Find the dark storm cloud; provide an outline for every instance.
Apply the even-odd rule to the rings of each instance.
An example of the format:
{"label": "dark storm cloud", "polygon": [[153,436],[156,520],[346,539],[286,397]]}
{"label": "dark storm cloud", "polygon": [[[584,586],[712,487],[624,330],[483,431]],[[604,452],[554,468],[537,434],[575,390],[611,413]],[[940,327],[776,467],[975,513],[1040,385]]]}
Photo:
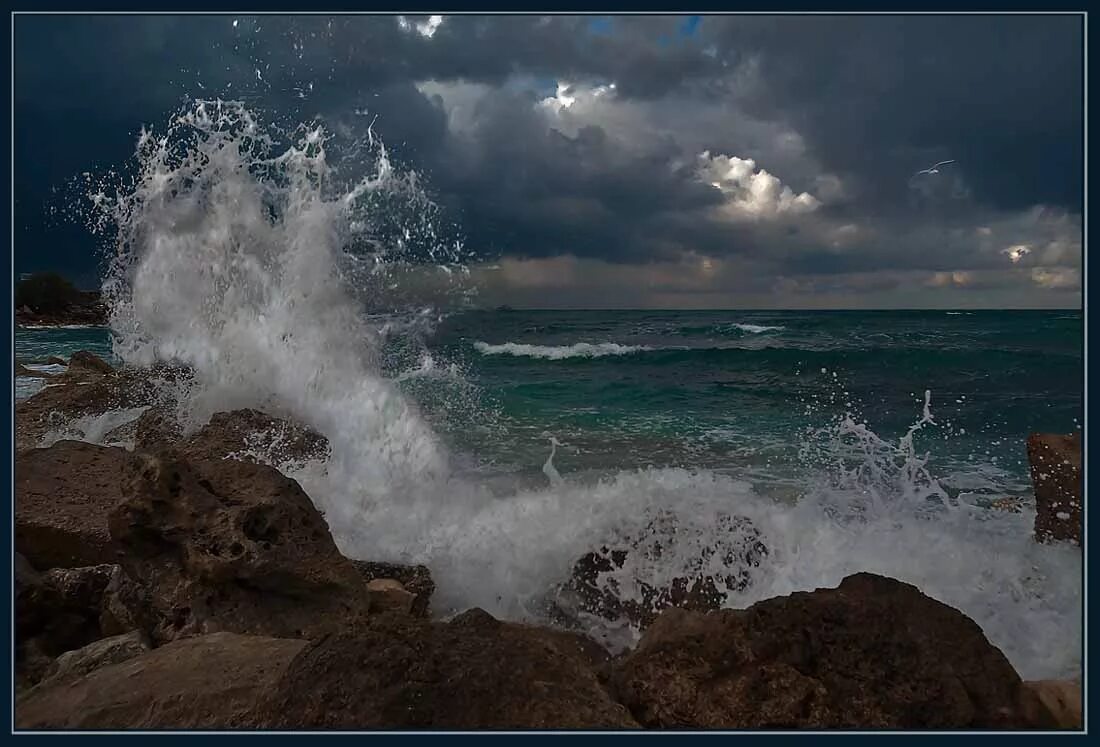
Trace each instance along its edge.
{"label": "dark storm cloud", "polygon": [[799,121],[824,162],[837,169],[857,173],[865,180],[868,194],[899,200],[906,175],[941,158],[957,158],[978,199],[1010,209],[1042,202],[1080,209],[1082,198],[1082,140],[1083,26],[1079,16],[929,16],[739,18],[709,29],[722,51],[740,60],[751,59],[758,65],[761,86],[745,99],[753,108]]}
{"label": "dark storm cloud", "polygon": [[[65,179],[129,157],[140,124],[161,125],[186,96],[237,96],[289,123],[320,116],[335,130],[372,122],[398,161],[423,173],[433,197],[480,256],[546,259],[570,255],[623,268],[711,257],[738,269],[706,279],[750,290],[792,294],[881,292],[899,283],[925,283],[938,294],[999,283],[1025,296],[1079,288],[1082,136],[1081,19],[1074,17],[822,17],[449,17],[434,23],[424,16],[284,17],[269,16],[21,17],[15,28],[15,119],[18,270],[61,264],[77,274],[90,272],[90,242],[77,228],[58,225],[45,208]],[[722,288],[690,282],[675,294],[719,295]],[[957,161],[935,176],[914,177],[914,172],[944,158]]]}

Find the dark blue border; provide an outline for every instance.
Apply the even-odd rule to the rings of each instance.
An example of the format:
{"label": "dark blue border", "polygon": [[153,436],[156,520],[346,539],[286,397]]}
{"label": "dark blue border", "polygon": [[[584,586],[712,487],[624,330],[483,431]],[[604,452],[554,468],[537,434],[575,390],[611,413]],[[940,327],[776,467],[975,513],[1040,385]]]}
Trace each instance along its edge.
{"label": "dark blue border", "polygon": [[[785,12],[789,13],[834,11],[864,13],[1033,11],[1038,12],[1080,12],[1088,10],[1088,5],[1059,3],[1039,6],[1035,3],[1005,2],[971,2],[963,6],[941,0],[905,6],[862,2],[848,3],[841,7],[809,2],[772,3],[700,0],[684,5],[657,2],[603,3],[596,12],[591,4],[573,1],[553,3],[553,10],[542,4],[518,5],[483,0],[478,4],[457,3],[450,1],[395,3],[330,1],[323,6],[329,12],[376,12],[415,13],[420,12],[553,13],[663,13],[681,15],[689,13]],[[67,12],[109,11],[141,13],[150,12],[271,12],[320,11],[319,7],[302,0],[279,0],[267,3],[245,2],[228,3],[199,0],[186,3],[161,3],[105,2],[93,7],[78,2],[56,3],[22,0],[8,4],[8,10],[27,12],[44,11]],[[473,735],[454,734],[438,735],[411,732],[401,735],[376,734],[362,735],[376,744],[393,740],[425,741],[435,738],[474,742],[497,733],[483,732]],[[1100,475],[1092,471],[1094,461],[1088,452],[1088,426],[1097,412],[1097,397],[1088,398],[1088,386],[1100,379],[1100,366],[1095,366],[1086,383],[1086,410],[1083,422],[1086,486],[1090,475]],[[4,219],[7,236],[11,237],[11,120],[6,123],[7,146],[2,148],[7,178],[3,179]],[[1085,320],[1086,372],[1088,364],[1087,350],[1100,344],[1088,310],[1087,296],[1091,275],[1085,242],[1083,273],[1084,290],[1082,303]],[[1014,737],[1049,740],[1047,735],[961,735],[930,733],[911,735],[915,738],[957,741],[999,739]],[[12,672],[11,568],[9,559],[7,589],[9,608],[3,619],[5,639],[5,671]],[[725,733],[710,734],[688,733],[655,734],[648,732],[637,736],[670,737],[674,739],[706,736],[756,740],[769,739],[768,735]],[[1087,703],[1086,713],[1093,711],[1096,700],[1087,680],[1093,656],[1087,655],[1084,665],[1084,696]],[[818,739],[849,740],[853,735],[815,733],[803,735],[773,735],[779,738],[805,736]],[[546,732],[547,737],[557,735],[598,739],[632,734],[606,734],[582,735],[569,732]],[[9,420],[3,434],[6,453],[13,454],[13,421]],[[0,459],[3,465],[3,485],[12,486],[12,462]],[[1087,561],[1085,591],[1092,592],[1095,562]],[[14,319],[9,316],[9,323],[4,326],[6,349],[11,350]],[[11,56],[10,25],[4,36],[4,59],[10,66]],[[11,524],[3,535],[7,558],[12,558]],[[87,734],[83,737],[104,742],[118,738],[112,734]],[[14,357],[8,367],[12,404],[14,400]],[[1097,63],[1089,61],[1086,79],[1097,80]],[[906,735],[876,732],[865,735],[872,738],[898,738]],[[266,736],[314,739],[311,734],[269,734]],[[1083,163],[1087,186],[1092,171],[1093,158]],[[1086,525],[1085,560],[1090,544],[1087,540],[1088,496],[1086,492],[1085,521]],[[1082,217],[1086,238],[1089,224],[1089,212],[1087,204]],[[192,735],[182,734],[158,734],[162,738],[185,739]],[[9,289],[8,314],[13,312],[12,279]],[[208,739],[223,736],[197,732],[193,736]],[[11,681],[7,680],[6,704],[11,702]],[[65,735],[37,735],[38,739],[58,739]],[[152,735],[148,732],[136,735],[139,740]],[[1058,735],[1069,738],[1086,736],[1079,734]],[[12,728],[10,710],[5,716]],[[1095,85],[1088,85],[1090,99]]]}

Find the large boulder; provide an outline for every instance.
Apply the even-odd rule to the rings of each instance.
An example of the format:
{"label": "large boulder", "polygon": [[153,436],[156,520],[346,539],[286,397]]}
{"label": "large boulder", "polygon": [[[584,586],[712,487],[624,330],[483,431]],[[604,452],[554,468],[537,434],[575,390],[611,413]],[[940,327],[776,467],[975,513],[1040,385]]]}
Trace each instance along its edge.
{"label": "large boulder", "polygon": [[431,623],[406,616],[386,615],[375,617],[365,627],[316,642],[296,658],[269,702],[265,720],[267,725],[288,728],[429,729],[636,728],[636,724],[623,707],[611,700],[595,672],[603,651],[580,636],[499,622],[481,610],[472,610],[447,623]]}
{"label": "large boulder", "polygon": [[121,551],[121,564],[147,590],[160,623],[152,632],[154,640],[163,641],[194,634],[224,631],[281,637],[314,637],[367,613],[370,607],[364,582],[349,560],[340,554],[323,519],[299,484],[265,465],[227,460],[214,460],[188,463],[173,457],[141,454],[128,472],[119,476],[125,498],[107,517],[112,540]]}
{"label": "large boulder", "polygon": [[644,635],[636,649],[616,665],[612,680],[620,699],[640,723],[647,727],[758,728],[1012,728],[1029,725],[1020,705],[1022,681],[1002,653],[987,640],[979,627],[962,613],[922,594],[916,587],[883,577],[863,573],[848,577],[835,589],[822,589],[759,602],[746,610],[725,610],[704,614],[675,609],[664,612]]}
{"label": "large boulder", "polygon": [[[719,513],[706,523],[706,535],[681,527],[681,519],[670,512],[661,512],[639,529],[584,555],[575,563],[570,578],[555,591],[551,612],[559,623],[571,625],[586,614],[612,621],[625,621],[640,630],[651,624],[662,610],[674,607],[698,611],[716,610],[722,607],[729,593],[743,591],[750,582],[752,570],[759,567],[769,553],[759,531],[747,517]],[[670,574],[669,566],[679,569]]]}
{"label": "large boulder", "polygon": [[133,468],[135,456],[122,449],[101,447],[77,441],[61,441],[46,449],[33,449],[18,453],[15,471],[15,547],[37,569],[86,566],[116,562],[116,550],[112,545],[107,523],[108,514],[124,500],[122,476]]}
{"label": "large boulder", "polygon": [[1036,515],[1034,529],[1036,539],[1042,542],[1062,540],[1075,542],[1080,545],[1082,541],[1082,527],[1083,486],[1081,471],[1082,452],[1080,433],[1066,435],[1033,433],[1028,437],[1027,450],[1036,499]]}
{"label": "large boulder", "polygon": [[126,660],[96,669],[83,677],[53,679],[32,690],[16,702],[15,713],[16,727],[26,729],[135,729],[248,728],[257,726],[256,712],[267,693],[273,689],[291,661],[307,643],[303,641],[218,633],[180,640]]}

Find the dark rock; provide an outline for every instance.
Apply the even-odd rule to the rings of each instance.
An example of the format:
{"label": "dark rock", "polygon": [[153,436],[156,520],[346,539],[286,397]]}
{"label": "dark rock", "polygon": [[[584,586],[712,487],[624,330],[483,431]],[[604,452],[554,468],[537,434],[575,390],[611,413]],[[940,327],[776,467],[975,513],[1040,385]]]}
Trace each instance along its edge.
{"label": "dark rock", "polygon": [[55,365],[68,366],[68,361],[62,358],[55,356],[50,356],[46,359],[46,363],[50,365]]}
{"label": "dark rock", "polygon": [[1041,542],[1068,540],[1080,545],[1082,541],[1082,514],[1083,498],[1081,468],[1082,455],[1080,433],[1066,435],[1033,433],[1028,437],[1027,448],[1031,474],[1036,497],[1035,538]]}
{"label": "dark rock", "polygon": [[296,657],[267,706],[264,722],[272,727],[391,729],[632,728],[637,726],[622,706],[612,701],[600,683],[578,637],[499,621],[476,609],[447,623],[433,623],[401,615],[383,615],[371,619],[364,627],[316,642]]}
{"label": "dark rock", "polygon": [[176,641],[125,661],[99,668],[82,677],[47,683],[27,693],[16,702],[15,715],[16,727],[24,729],[205,729],[249,728],[257,726],[256,712],[268,692],[273,689],[295,655],[307,644],[302,641],[218,633]]}
{"label": "dark rock", "polygon": [[728,591],[743,591],[749,583],[752,569],[760,566],[769,553],[759,532],[745,516],[718,515],[713,524],[715,540],[691,549],[685,575],[675,577],[667,586],[657,586],[633,575],[639,567],[660,566],[663,558],[685,550],[677,544],[685,542],[677,531],[678,518],[668,512],[662,512],[640,531],[585,555],[575,563],[570,579],[556,591],[552,612],[559,623],[573,625],[580,614],[594,615],[612,621],[625,620],[639,628],[648,627],[662,610],[672,607],[701,611],[717,610],[722,606]]}
{"label": "dark rock", "polygon": [[152,632],[155,641],[163,641],[200,633],[224,631],[281,637],[313,637],[367,614],[369,605],[364,583],[349,560],[340,555],[322,517],[296,482],[263,465],[223,459],[190,464],[173,458],[139,455],[137,465],[121,478],[125,499],[109,515],[110,536],[122,551],[122,567],[147,590],[160,623]]}
{"label": "dark rock", "polygon": [[135,630],[128,633],[112,636],[95,641],[81,648],[63,653],[52,665],[39,687],[49,687],[65,680],[81,677],[101,667],[126,661],[150,650],[149,643],[140,631]]}
{"label": "dark rock", "polygon": [[41,573],[33,569],[22,555],[15,555],[15,605],[17,653],[16,671],[23,686],[34,684],[45,674],[54,657],[87,645],[98,639],[140,627],[144,629],[152,625],[145,596],[117,565],[108,564],[79,568],[57,568]]}
{"label": "dark rock", "polygon": [[415,595],[409,613],[420,618],[429,616],[431,596],[436,588],[428,567],[421,565],[414,566],[391,563],[351,560],[352,565],[368,583],[377,579],[394,579],[407,591]]}
{"label": "dark rock", "polygon": [[46,449],[32,449],[18,454],[15,472],[15,546],[36,568],[77,567],[115,562],[116,555],[107,526],[107,516],[123,499],[122,476],[133,466],[135,457],[122,449],[101,447],[74,441],[61,441]]}
{"label": "dark rock", "polygon": [[725,610],[704,614],[672,609],[664,612],[645,633],[637,648],[616,665],[612,681],[621,700],[643,726],[669,728],[904,728],[908,729],[1015,728],[1029,725],[1019,703],[1022,681],[1002,653],[987,640],[979,627],[962,613],[926,596],[911,585],[866,573],[847,577],[837,589],[821,589],[763,601],[746,610]]}
{"label": "dark rock", "polygon": [[118,565],[105,564],[78,568],[55,568],[40,574],[24,562],[17,562],[16,579],[16,639],[21,640],[37,639],[42,650],[51,657],[80,647],[94,640],[147,625],[149,620],[144,611],[146,601],[140,590]]}

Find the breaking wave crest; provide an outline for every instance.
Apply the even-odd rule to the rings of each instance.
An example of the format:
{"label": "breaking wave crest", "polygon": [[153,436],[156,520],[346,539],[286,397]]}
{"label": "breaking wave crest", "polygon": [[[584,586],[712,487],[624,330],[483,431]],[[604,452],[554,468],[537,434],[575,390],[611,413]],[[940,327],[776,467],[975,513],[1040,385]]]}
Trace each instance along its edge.
{"label": "breaking wave crest", "polygon": [[581,342],[570,345],[548,346],[509,342],[501,344],[491,344],[476,340],[473,347],[483,355],[506,355],[554,360],[574,358],[592,358],[623,355],[650,350],[648,346],[626,345],[611,342],[595,343]]}

